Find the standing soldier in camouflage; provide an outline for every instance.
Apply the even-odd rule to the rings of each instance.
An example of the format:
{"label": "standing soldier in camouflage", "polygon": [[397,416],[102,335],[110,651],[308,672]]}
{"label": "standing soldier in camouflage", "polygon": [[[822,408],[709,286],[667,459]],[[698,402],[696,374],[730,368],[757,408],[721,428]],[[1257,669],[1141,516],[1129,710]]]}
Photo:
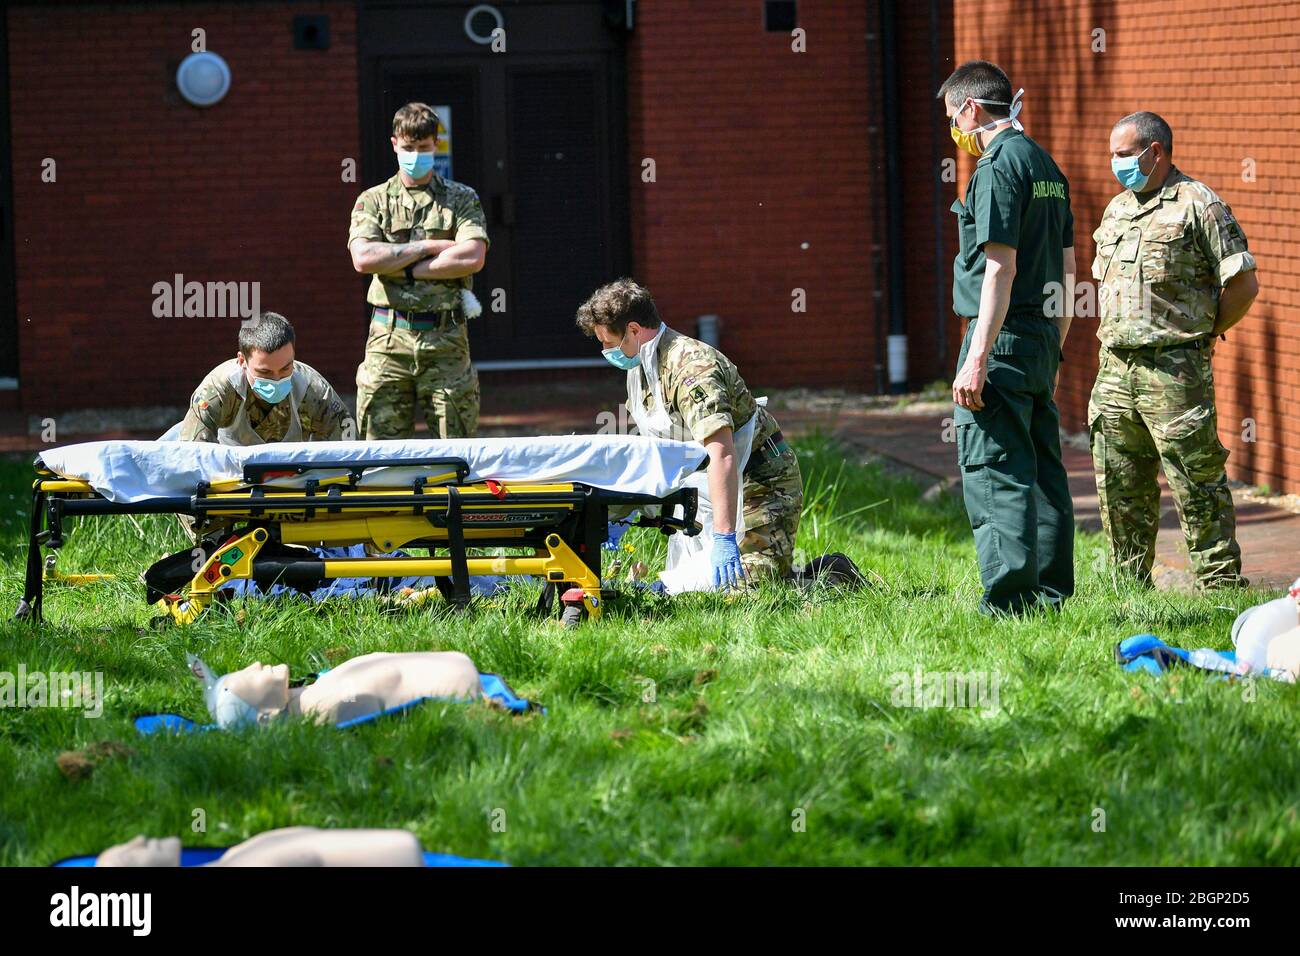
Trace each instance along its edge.
{"label": "standing soldier in camouflage", "polygon": [[[708,450],[707,489],[712,516],[710,560],[714,587],[727,587],[764,578],[789,579],[803,500],[803,484],[797,459],[769,411],[755,400],[734,365],[715,348],[669,329],[662,322],[649,292],[628,278],[600,287],[578,310],[577,325],[588,335],[597,338],[608,361],[628,372],[629,408],[643,434],[700,442]],[[743,490],[743,539],[737,543],[736,493]]]}
{"label": "standing soldier in camouflage", "polygon": [[471,291],[471,276],[483,268],[489,242],[482,208],[475,190],[437,175],[432,166],[441,124],[430,106],[412,102],[395,112],[391,142],[400,169],[391,179],[362,193],[353,209],[348,244],[355,270],[373,276],[367,297],[372,313],[365,357],[357,372],[357,417],[367,439],[407,438],[413,434],[418,412],[437,437],[470,437],[477,429],[480,396],[477,372],[470,363],[467,321],[481,311]]}
{"label": "standing soldier in camouflage", "polygon": [[357,437],[354,421],[345,403],[320,373],[295,358],[295,333],[289,321],[275,312],[263,312],[239,331],[237,356],[212,369],[193,393],[185,419],[164,435],[163,439],[248,446],[269,442],[350,440]]}
{"label": "standing soldier in camouflage", "polygon": [[1036,608],[1057,609],[1073,592],[1073,506],[1060,450],[1059,413],[1053,397],[1062,349],[1071,320],[1071,309],[1056,310],[1051,290],[1071,286],[1076,265],[1068,182],[1049,153],[1026,135],[1017,120],[1021,91],[1014,96],[1007,74],[989,61],[971,61],[960,66],[940,88],[955,143],[978,159],[962,201],[955,201],[960,248],[954,264],[953,311],[968,320],[953,386],[954,418],[964,500],[974,537],[981,585],[980,613],[1019,613]]}
{"label": "standing soldier in camouflage", "polygon": [[1242,586],[1240,549],[1235,539],[1235,511],[1225,472],[1227,453],[1218,437],[1211,359],[1215,339],[1242,319],[1258,293],[1255,262],[1239,224],[1215,192],[1172,166],[1172,131],[1156,113],[1137,112],[1118,121],[1110,136],[1113,171],[1125,190],[1111,200],[1094,235],[1096,254],[1091,272],[1098,282],[1100,365],[1088,412],[1101,516],[1113,561],[1150,585],[1159,518],[1157,470],[1161,462],[1178,510],[1192,569],[1201,588]]}

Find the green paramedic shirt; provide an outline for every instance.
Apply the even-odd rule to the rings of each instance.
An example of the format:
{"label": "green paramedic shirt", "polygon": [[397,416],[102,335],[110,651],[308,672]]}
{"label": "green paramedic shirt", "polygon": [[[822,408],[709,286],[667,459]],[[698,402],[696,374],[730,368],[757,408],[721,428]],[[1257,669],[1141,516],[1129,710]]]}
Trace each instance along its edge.
{"label": "green paramedic shirt", "polygon": [[954,263],[953,305],[955,314],[972,319],[978,315],[986,258],[983,245],[987,242],[1003,243],[1018,250],[1008,314],[1046,315],[1044,308],[1049,297],[1060,303],[1061,295],[1052,296],[1048,283],[1063,283],[1063,249],[1074,246],[1073,221],[1069,199],[1069,184],[1050,155],[1022,132],[1011,128],[997,136],[979,160],[967,187],[965,203],[957,199],[950,208],[959,216],[959,250]]}

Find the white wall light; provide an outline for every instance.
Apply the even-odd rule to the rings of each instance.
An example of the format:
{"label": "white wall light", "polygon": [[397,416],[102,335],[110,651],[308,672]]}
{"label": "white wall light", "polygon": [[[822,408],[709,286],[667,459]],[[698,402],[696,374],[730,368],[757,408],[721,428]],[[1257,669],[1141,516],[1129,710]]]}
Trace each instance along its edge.
{"label": "white wall light", "polygon": [[176,76],[177,87],[183,98],[192,105],[204,107],[213,105],[221,100],[229,90],[231,82],[230,70],[223,57],[211,52],[195,52],[187,56],[179,65]]}

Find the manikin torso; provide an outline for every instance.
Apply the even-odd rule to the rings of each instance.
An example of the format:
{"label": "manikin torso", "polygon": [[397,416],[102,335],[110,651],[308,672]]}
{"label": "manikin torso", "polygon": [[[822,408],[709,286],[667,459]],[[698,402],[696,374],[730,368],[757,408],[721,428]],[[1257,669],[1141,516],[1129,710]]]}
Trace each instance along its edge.
{"label": "manikin torso", "polygon": [[[424,866],[421,845],[414,835],[405,830],[351,829],[334,830],[300,826],[267,831],[229,849],[219,859],[204,865],[222,867],[245,866]],[[99,854],[96,867],[163,867],[180,865],[181,844],[178,838],[149,838],[139,836],[126,843],[111,847]]]}
{"label": "manikin torso", "polygon": [[458,652],[375,652],[352,659],[325,673],[309,686],[291,691],[288,712],[316,715],[331,724],[400,706],[423,697],[446,698],[477,698],[482,695],[478,671],[469,657]]}
{"label": "manikin torso", "polygon": [[261,723],[283,714],[312,716],[323,723],[336,723],[398,707],[426,697],[476,699],[483,696],[478,672],[471,659],[461,652],[375,652],[352,659],[324,673],[311,686],[290,689],[287,665],[268,666],[258,662],[224,677],[225,688],[256,710]]}

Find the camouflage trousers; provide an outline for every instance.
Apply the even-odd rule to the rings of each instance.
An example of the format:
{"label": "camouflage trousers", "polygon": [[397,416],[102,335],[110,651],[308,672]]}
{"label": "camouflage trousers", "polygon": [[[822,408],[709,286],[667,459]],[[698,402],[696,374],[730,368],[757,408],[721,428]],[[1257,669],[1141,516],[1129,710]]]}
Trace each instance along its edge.
{"label": "camouflage trousers", "polygon": [[408,438],[413,435],[418,414],[424,419],[433,438],[473,437],[478,425],[480,393],[477,371],[471,366],[467,328],[463,322],[446,328],[417,331],[371,322],[364,359],[357,371],[357,422],[367,440]]}
{"label": "camouflage trousers", "polygon": [[752,467],[744,477],[743,494],[743,513],[745,532],[739,547],[743,567],[748,581],[755,583],[765,578],[785,579],[791,576],[796,536],[801,516],[803,500],[803,482],[796,455],[791,447],[784,446],[780,456]]}
{"label": "camouflage trousers", "polygon": [[1240,549],[1235,539],[1235,510],[1224,469],[1228,452],[1219,441],[1209,344],[1171,349],[1101,349],[1099,370],[1089,405],[1088,415],[1101,518],[1115,565],[1128,568],[1141,582],[1150,584],[1160,512],[1160,493],[1156,472],[1162,464],[1177,509],[1192,568],[1201,588],[1242,584]]}

